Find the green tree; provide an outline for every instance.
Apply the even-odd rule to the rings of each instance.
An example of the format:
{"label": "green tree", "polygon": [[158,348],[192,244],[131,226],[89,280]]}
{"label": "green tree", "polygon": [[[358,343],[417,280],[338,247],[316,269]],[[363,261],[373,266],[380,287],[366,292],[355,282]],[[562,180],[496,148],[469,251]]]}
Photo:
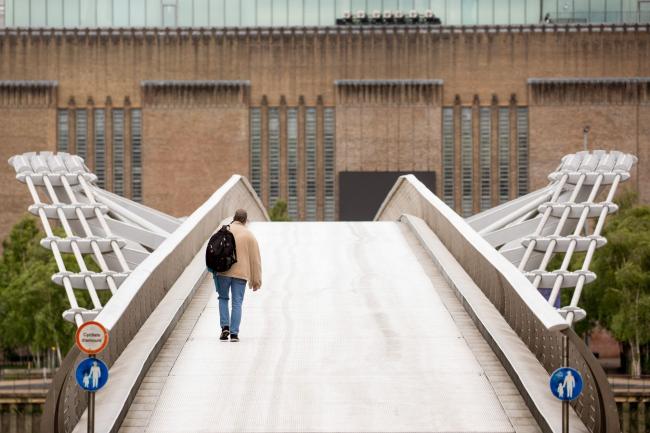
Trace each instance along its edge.
{"label": "green tree", "polygon": [[[36,359],[40,358],[40,354],[54,346],[60,359],[67,351],[73,343],[74,325],[62,319],[62,312],[69,308],[69,304],[64,289],[51,281],[51,277],[58,269],[51,252],[40,245],[39,241],[44,237],[44,233],[40,231],[34,218],[27,216],[13,227],[9,235],[3,242],[3,253],[0,262],[0,347],[5,351],[14,351],[26,347]],[[73,256],[65,254],[63,258],[67,270],[77,273],[78,267]],[[90,303],[83,292],[77,291],[77,298],[83,306]],[[98,269],[92,264],[89,269]]]}
{"label": "green tree", "polygon": [[596,252],[591,268],[598,276],[595,282],[585,287],[582,304],[589,313],[591,325],[597,323],[611,331],[615,338],[624,343],[629,345],[631,354],[630,373],[635,376],[641,376],[642,355],[641,350],[642,346],[650,342],[650,207],[634,205],[634,196],[626,194],[620,198],[621,209],[618,215],[611,217],[603,233],[608,240],[608,244]]}
{"label": "green tree", "polygon": [[272,208],[270,209],[269,214],[271,221],[292,221],[288,214],[288,210],[287,203],[282,200],[278,200]]}

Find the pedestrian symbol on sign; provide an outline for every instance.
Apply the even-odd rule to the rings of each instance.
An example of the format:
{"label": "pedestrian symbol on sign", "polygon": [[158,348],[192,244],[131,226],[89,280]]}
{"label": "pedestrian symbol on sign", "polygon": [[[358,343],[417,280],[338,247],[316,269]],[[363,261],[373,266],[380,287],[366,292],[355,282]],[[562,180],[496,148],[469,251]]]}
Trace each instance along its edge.
{"label": "pedestrian symbol on sign", "polygon": [[563,367],[554,371],[550,379],[550,387],[554,396],[560,400],[567,401],[573,400],[579,396],[582,391],[583,385],[582,377],[578,371],[569,367]]}
{"label": "pedestrian symbol on sign", "polygon": [[98,359],[94,358],[87,358],[78,365],[76,372],[76,379],[78,383],[84,390],[92,392],[99,390],[105,385],[108,379],[108,369],[105,363]]}

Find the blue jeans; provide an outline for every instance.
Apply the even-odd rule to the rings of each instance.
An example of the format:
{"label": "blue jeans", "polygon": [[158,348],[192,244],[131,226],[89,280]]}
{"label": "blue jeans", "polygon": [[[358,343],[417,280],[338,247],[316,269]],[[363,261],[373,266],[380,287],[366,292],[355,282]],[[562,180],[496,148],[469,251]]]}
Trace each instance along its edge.
{"label": "blue jeans", "polygon": [[[228,326],[231,334],[238,334],[242,313],[242,307],[246,284],[246,280],[242,279],[223,276],[213,273],[213,277],[218,295],[219,303],[220,323],[221,327]],[[232,291],[232,312],[230,315],[228,305],[230,291]]]}

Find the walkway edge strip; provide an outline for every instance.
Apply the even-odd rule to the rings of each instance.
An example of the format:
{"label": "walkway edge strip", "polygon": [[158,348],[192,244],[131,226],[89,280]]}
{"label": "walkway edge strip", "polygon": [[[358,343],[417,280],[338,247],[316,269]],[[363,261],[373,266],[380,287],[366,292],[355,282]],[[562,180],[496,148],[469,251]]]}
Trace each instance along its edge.
{"label": "walkway edge strip", "polygon": [[[534,355],[514,331],[468,274],[424,221],[416,216],[403,215],[400,219],[411,229],[457,296],[479,330],[499,359],[518,389],[536,420],[544,420],[546,425],[539,424],[544,432],[561,432],[561,407],[551,394],[548,385],[549,375]],[[573,433],[588,433],[589,431],[572,408],[571,410],[571,424]]]}
{"label": "walkway edge strip", "polygon": [[[96,405],[102,409],[96,412],[96,431],[109,432],[114,432],[118,431],[145,376],[196,293],[207,272],[204,263],[204,253],[202,248],[158,305],[110,369],[111,381],[104,391],[97,394]],[[87,412],[86,410],[72,433],[85,433],[85,428],[87,421]]]}

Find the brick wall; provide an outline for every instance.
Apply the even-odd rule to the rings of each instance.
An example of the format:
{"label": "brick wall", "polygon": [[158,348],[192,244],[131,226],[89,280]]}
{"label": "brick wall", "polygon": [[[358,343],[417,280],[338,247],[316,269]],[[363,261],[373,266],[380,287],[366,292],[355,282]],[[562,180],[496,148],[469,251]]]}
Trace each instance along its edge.
{"label": "brick wall", "polygon": [[56,132],[55,123],[56,119],[55,100],[56,89],[53,83],[41,83],[6,85],[0,83],[0,183],[2,187],[0,191],[0,235],[3,239],[12,227],[22,216],[26,214],[28,205],[33,203],[26,186],[18,182],[15,177],[15,171],[6,161],[13,155],[27,151],[54,150],[56,139]]}
{"label": "brick wall", "polygon": [[143,199],[146,204],[167,213],[178,216],[189,215],[234,173],[248,175],[248,107],[249,84],[245,82],[229,81],[208,81],[201,83],[186,81],[155,82],[143,85],[144,102],[143,117]]}
{"label": "brick wall", "polygon": [[[561,155],[581,149],[583,124],[591,124],[591,146],[635,152],[642,159],[634,183],[645,201],[650,201],[647,162],[650,111],[643,99],[621,101],[608,97],[591,103],[583,94],[601,95],[602,88],[576,90],[578,99],[551,103],[548,98],[565,90],[534,90],[527,80],[537,77],[650,77],[650,47],[647,27],[571,27],[449,28],[445,27],[261,29],[176,29],[30,30],[0,29],[0,77],[1,81],[56,80],[58,84],[50,106],[35,109],[22,102],[10,102],[2,119],[1,151],[7,155],[42,148],[54,149],[56,141],[56,108],[140,108],[143,114],[143,202],[175,215],[186,215],[234,171],[249,176],[249,107],[322,107],[336,109],[336,169],[340,170],[436,170],[441,185],[441,111],[443,107],[472,107],[475,120],[480,107],[529,107],[530,190],[543,185],[548,171],[556,166]],[[0,218],[0,237],[26,207],[26,191],[15,182],[4,193],[11,204]],[[304,134],[301,113],[299,117],[299,190],[302,216],[304,212]],[[268,196],[266,132],[266,117],[262,115],[262,197]],[[280,131],[281,166],[280,195],[286,197],[286,129]],[[322,127],[318,128],[318,216],[322,217]],[[473,192],[478,194],[478,122],[473,124]],[[111,188],[111,118],[107,111],[107,188]],[[460,189],[460,136],[457,130],[455,183],[457,196]],[[494,128],[492,148],[493,200],[496,204],[496,133]],[[516,194],[517,162],[515,152],[511,152],[511,195]],[[125,194],[129,196],[129,137],[126,133]],[[187,83],[192,91],[171,84],[165,90],[150,83],[161,80]],[[365,94],[352,95],[355,81],[373,84]],[[8,181],[14,177],[9,165],[0,166],[0,176]],[[385,85],[403,80],[407,83],[429,82],[428,87]],[[91,118],[89,114],[89,153],[93,151]],[[249,82],[245,90],[224,83]],[[511,115],[512,141],[515,136],[515,115]],[[478,210],[478,197],[473,197],[473,211]]]}
{"label": "brick wall", "polygon": [[637,155],[640,159],[640,164],[632,171],[632,180],[625,185],[639,190],[641,200],[647,203],[650,199],[647,152],[650,147],[648,141],[650,130],[647,125],[650,118],[648,91],[650,84],[644,80],[619,79],[604,81],[589,79],[578,80],[545,80],[541,84],[531,83],[530,93],[532,97],[530,109],[531,158],[536,170],[530,174],[533,190],[547,184],[546,174],[556,166],[558,161],[564,154],[584,150],[583,129],[589,125],[588,144],[589,149],[619,150]]}

